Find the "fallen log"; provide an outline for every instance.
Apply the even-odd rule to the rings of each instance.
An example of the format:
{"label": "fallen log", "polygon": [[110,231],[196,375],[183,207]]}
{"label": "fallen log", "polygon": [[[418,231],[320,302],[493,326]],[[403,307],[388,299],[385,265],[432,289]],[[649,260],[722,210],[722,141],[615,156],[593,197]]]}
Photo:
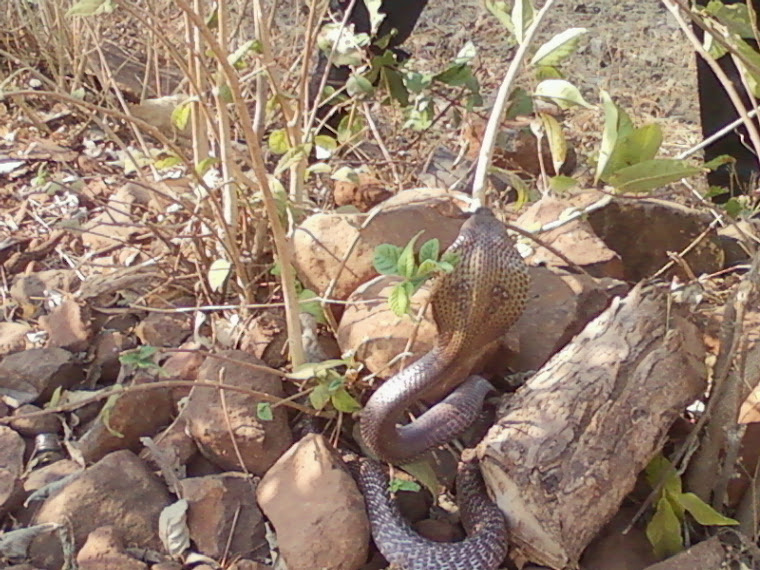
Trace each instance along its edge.
{"label": "fallen log", "polygon": [[705,390],[704,344],[696,327],[673,309],[663,288],[638,286],[623,299],[617,298],[605,312],[595,319],[504,404],[498,420],[478,447],[484,477],[493,496],[508,519],[512,545],[517,548],[516,557],[555,568],[575,567],[585,547],[618,510],[623,499],[633,489],[637,476],[664,444],[671,422]]}

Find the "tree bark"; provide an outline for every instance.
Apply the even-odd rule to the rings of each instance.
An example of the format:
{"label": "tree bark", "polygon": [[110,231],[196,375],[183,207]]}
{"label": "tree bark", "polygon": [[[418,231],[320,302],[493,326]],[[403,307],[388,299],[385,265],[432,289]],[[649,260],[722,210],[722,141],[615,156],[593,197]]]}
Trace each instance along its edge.
{"label": "tree bark", "polygon": [[608,309],[593,321],[504,405],[500,418],[477,449],[486,483],[509,521],[512,542],[528,560],[556,568],[575,567],[585,547],[617,511],[624,497],[633,489],[638,474],[661,448],[672,421],[705,389],[704,345],[696,327],[673,311],[662,288],[636,286],[624,299],[616,299]]}

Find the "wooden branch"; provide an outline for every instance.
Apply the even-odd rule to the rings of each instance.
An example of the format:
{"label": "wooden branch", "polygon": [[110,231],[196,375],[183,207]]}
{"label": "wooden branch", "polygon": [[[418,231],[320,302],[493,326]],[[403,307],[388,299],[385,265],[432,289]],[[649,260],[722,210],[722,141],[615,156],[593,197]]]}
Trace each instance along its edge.
{"label": "wooden branch", "polygon": [[509,521],[512,543],[526,559],[555,568],[574,567],[586,546],[617,511],[623,499],[633,488],[638,474],[661,448],[671,423],[705,388],[704,345],[696,328],[684,318],[671,314],[664,289],[636,287],[623,299],[616,299],[604,313],[594,320],[507,402],[499,420],[477,449],[487,485]]}

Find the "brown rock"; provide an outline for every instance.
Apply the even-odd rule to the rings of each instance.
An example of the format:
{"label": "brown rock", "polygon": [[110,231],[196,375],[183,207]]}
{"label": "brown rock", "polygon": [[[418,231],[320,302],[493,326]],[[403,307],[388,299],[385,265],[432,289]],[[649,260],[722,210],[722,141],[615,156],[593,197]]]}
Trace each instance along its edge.
{"label": "brown rock", "polygon": [[[257,406],[262,400],[256,396],[232,391],[225,391],[223,407],[221,391],[212,388],[194,387],[184,412],[189,432],[195,440],[201,453],[223,469],[230,470],[240,469],[237,452],[230,438],[230,431],[234,434],[236,445],[248,471],[261,476],[292,443],[292,435],[288,426],[286,408],[280,407],[273,410],[273,419],[269,421],[258,420]],[[241,351],[223,351],[218,355],[244,364],[209,357],[200,368],[198,376],[201,381],[233,385],[267,393],[280,398],[284,396],[280,378],[270,373],[245,367],[244,362],[264,367],[263,362],[252,355]]]}
{"label": "brown rock", "polygon": [[229,570],[271,570],[271,566],[263,564],[249,560],[239,560],[235,562],[229,566]]}
{"label": "brown rock", "polygon": [[[379,276],[358,288],[349,298],[337,332],[337,340],[342,352],[355,351],[356,357],[372,372],[386,378],[392,375],[430,350],[433,346],[437,331],[429,308],[418,326],[410,316],[397,316],[389,307],[387,300],[392,287],[402,279],[395,276]],[[411,312],[416,315],[423,304],[427,302],[429,297],[429,287],[424,286],[412,297]],[[406,349],[407,343],[416,328],[416,338],[411,350],[412,354],[404,361],[397,360],[390,368],[388,364]]]}
{"label": "brown rock", "polygon": [[[541,240],[557,249],[571,260],[595,276],[623,279],[623,266],[619,255],[613,251],[596,235],[587,221],[581,217],[562,225],[556,229],[539,234]],[[575,211],[576,207],[570,201],[552,197],[546,196],[529,206],[516,222],[519,227],[528,228],[538,228],[562,219],[569,212]],[[546,249],[531,243],[534,253],[525,259],[531,265],[543,264],[567,268],[567,263]]]}
{"label": "brown rock", "polygon": [[634,516],[636,509],[623,507],[585,550],[581,562],[581,567],[585,570],[640,570],[656,562],[652,547],[647,538],[645,533],[641,528],[635,527],[626,533],[624,531]]}
{"label": "brown rock", "polygon": [[261,481],[257,490],[258,503],[276,530],[280,551],[290,570],[336,569],[345,570],[356,570],[366,562],[369,537],[369,526],[362,497],[349,473],[343,468],[341,460],[323,436],[310,434],[295,444],[267,473]]}
{"label": "brown rock", "polygon": [[[307,287],[319,293],[324,293],[331,281],[338,275],[332,298],[345,299],[360,285],[378,274],[373,267],[373,253],[376,246],[387,242],[404,247],[419,230],[424,232],[417,241],[417,246],[432,238],[439,238],[441,251],[448,247],[456,237],[465,218],[462,212],[466,199],[460,194],[430,189],[417,189],[401,192],[382,204],[365,228],[360,227],[369,219],[364,215],[317,214],[309,218],[295,230],[293,239],[294,263],[300,277]],[[347,252],[359,237],[339,276],[338,271]]]}
{"label": "brown rock", "polygon": [[693,570],[698,568],[700,570],[719,570],[725,568],[728,556],[719,538],[714,536],[693,546],[687,550],[666,560],[647,567],[646,570]]}
{"label": "brown rock", "polygon": [[[165,388],[155,390],[126,392],[122,394],[113,402],[109,412],[107,426],[102,416],[97,418],[79,440],[79,450],[88,463],[98,461],[111,452],[122,449],[130,449],[136,452],[143,447],[139,439],[144,436],[153,436],[162,428],[170,424],[173,408],[170,390]],[[138,374],[133,384],[141,384],[155,382],[154,378]]]}
{"label": "brown rock", "polygon": [[[155,438],[154,444],[165,462],[169,463],[175,470],[187,464],[197,453],[198,449],[193,439],[187,432],[187,424],[185,420],[184,415],[180,415],[175,421]],[[154,466],[154,460],[153,455],[147,447],[140,452],[140,458],[146,461],[152,466]],[[160,468],[156,464],[155,468]]]}
{"label": "brown rock", "polygon": [[[62,428],[61,423],[54,414],[48,414],[46,415],[29,418],[20,417],[11,421],[9,425],[23,436],[28,437],[33,437],[42,433],[62,433]],[[42,411],[40,407],[29,404],[25,404],[16,409],[13,415],[20,416]]]}
{"label": "brown rock", "polygon": [[531,267],[529,270],[531,278],[531,288],[528,296],[530,300],[521,317],[513,326],[511,332],[519,337],[519,354],[510,355],[509,363],[513,370],[524,371],[538,370],[555,353],[584,328],[586,324],[602,312],[616,295],[624,295],[629,287],[624,283],[610,278],[598,279],[551,270],[543,267]]}
{"label": "brown rock", "polygon": [[142,342],[147,345],[163,347],[175,347],[181,345],[184,340],[192,333],[189,315],[180,313],[150,313],[144,320],[139,323],[135,330],[135,332]]}
{"label": "brown rock", "polygon": [[82,466],[71,460],[63,459],[33,470],[27,477],[24,482],[24,489],[27,493],[31,493],[67,476],[83,470]]}
{"label": "brown rock", "polygon": [[366,212],[375,206],[393,196],[393,191],[385,184],[374,176],[365,172],[359,172],[356,182],[345,180],[335,181],[333,195],[336,206],[345,206],[350,205],[355,207],[361,212]]}
{"label": "brown rock", "polygon": [[279,368],[287,362],[287,328],[283,312],[267,311],[256,317],[246,331],[240,343],[240,349],[254,355],[273,368]]}
{"label": "brown rock", "polygon": [[[624,267],[624,279],[635,282],[650,277],[669,261],[668,252],[680,252],[695,241],[698,236],[707,229],[712,221],[710,214],[661,200],[615,198],[606,206],[589,214],[587,219],[596,234],[613,250],[621,256]],[[716,232],[712,230],[683,258],[696,276],[712,273],[723,267],[724,255],[716,237]],[[682,278],[689,278],[677,265],[665,275],[675,274]],[[576,199],[587,202],[593,199],[593,195],[581,195]]]}
{"label": "brown rock", "polygon": [[0,395],[4,395],[16,400],[19,404],[28,403],[36,401],[45,402],[51,397],[56,388],[70,389],[83,379],[83,373],[81,367],[76,362],[72,354],[62,348],[42,348],[40,349],[31,349],[8,355],[0,363]]}
{"label": "brown rock", "polygon": [[267,548],[263,516],[255,501],[255,483],[235,474],[222,474],[204,477],[188,478],[181,481],[182,496],[189,502],[187,518],[191,538],[200,552],[215,559],[254,555],[258,549]]}
{"label": "brown rock", "polygon": [[71,299],[67,299],[47,316],[43,316],[40,320],[40,325],[48,334],[47,347],[60,347],[75,352],[84,351],[88,346],[92,331],[90,327],[89,318],[84,315],[82,307],[75,301]]}
{"label": "brown rock", "polygon": [[133,558],[126,554],[121,537],[114,527],[104,526],[96,529],[89,534],[85,543],[77,555],[77,562],[80,570],[147,570],[148,566],[144,563]]}
{"label": "brown rock", "polygon": [[26,336],[32,329],[27,323],[7,322],[0,322],[0,357],[11,353],[20,351],[26,349]]}
{"label": "brown rock", "polygon": [[171,561],[163,562],[151,566],[151,570],[183,570],[183,565],[179,563]]}
{"label": "brown rock", "polygon": [[121,365],[118,357],[125,351],[135,348],[136,344],[134,338],[119,331],[111,330],[102,330],[94,338],[91,351],[94,357],[87,375],[90,381],[106,384],[112,384],[117,380]]}
{"label": "brown rock", "polygon": [[0,426],[0,516],[4,516],[5,513],[16,508],[23,499],[23,488],[21,477],[23,472],[25,444],[22,438],[11,428],[4,426]]}
{"label": "brown rock", "polygon": [[160,511],[170,503],[170,498],[164,486],[131,451],[113,452],[86,469],[81,475],[45,501],[36,514],[35,523],[55,522],[72,527],[75,545],[81,546],[92,531],[99,527],[111,525],[121,534],[125,542],[131,545],[156,549],[162,548],[156,532]]}

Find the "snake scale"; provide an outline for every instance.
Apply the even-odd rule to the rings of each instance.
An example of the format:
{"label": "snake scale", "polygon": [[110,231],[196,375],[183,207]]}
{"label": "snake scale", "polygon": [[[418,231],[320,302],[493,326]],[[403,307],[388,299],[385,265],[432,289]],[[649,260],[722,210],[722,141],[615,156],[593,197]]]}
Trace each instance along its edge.
{"label": "snake scale", "polygon": [[[460,435],[475,419],[491,386],[484,378],[471,373],[476,360],[490,344],[499,339],[520,316],[527,302],[529,279],[527,268],[502,223],[486,208],[479,208],[463,225],[458,236],[448,251],[456,253],[459,259],[455,269],[439,278],[432,292],[432,311],[438,334],[434,347],[421,358],[385,382],[372,396],[362,412],[360,425],[363,441],[379,459],[396,464],[408,463],[427,451]],[[382,468],[376,462],[364,459],[352,468],[364,496],[376,545],[387,560],[407,570],[494,570],[502,562],[507,550],[506,522],[499,508],[488,498],[477,464],[466,462],[460,464],[457,485],[462,520],[468,535],[464,541],[456,543],[436,543],[418,536],[403,519],[387,492],[388,480]],[[411,423],[399,426],[404,411],[434,390],[443,389],[450,394]]]}

